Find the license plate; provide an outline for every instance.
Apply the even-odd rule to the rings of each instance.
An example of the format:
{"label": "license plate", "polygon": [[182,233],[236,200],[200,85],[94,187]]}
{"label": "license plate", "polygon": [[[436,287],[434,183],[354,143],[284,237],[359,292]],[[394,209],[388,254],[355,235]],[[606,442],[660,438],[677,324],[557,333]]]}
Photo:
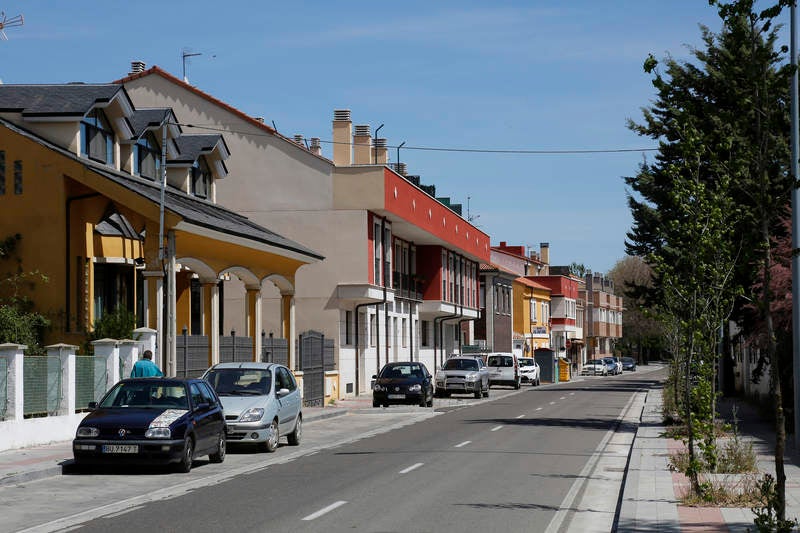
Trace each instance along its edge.
{"label": "license plate", "polygon": [[406,396],[403,394],[389,394],[388,397],[388,399],[405,399]]}
{"label": "license plate", "polygon": [[130,454],[134,454],[138,453],[138,445],[102,445],[102,453],[107,453]]}

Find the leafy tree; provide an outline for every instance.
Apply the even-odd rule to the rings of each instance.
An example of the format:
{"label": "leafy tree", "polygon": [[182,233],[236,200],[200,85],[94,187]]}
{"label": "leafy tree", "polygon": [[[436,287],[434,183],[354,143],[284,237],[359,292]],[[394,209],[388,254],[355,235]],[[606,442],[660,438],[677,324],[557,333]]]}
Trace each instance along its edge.
{"label": "leafy tree", "polygon": [[18,233],[7,237],[0,241],[0,301],[0,343],[8,342],[27,345],[30,353],[42,352],[41,343],[42,333],[50,323],[46,317],[35,311],[33,301],[28,294],[35,288],[37,280],[47,282],[47,278],[38,271],[25,271],[20,258],[16,252],[22,238]]}

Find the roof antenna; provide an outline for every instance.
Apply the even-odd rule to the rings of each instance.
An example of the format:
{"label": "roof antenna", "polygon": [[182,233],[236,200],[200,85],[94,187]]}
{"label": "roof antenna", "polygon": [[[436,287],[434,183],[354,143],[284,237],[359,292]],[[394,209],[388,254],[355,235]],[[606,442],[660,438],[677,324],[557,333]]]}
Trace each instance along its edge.
{"label": "roof antenna", "polygon": [[18,15],[14,17],[8,18],[6,17],[5,12],[0,11],[0,39],[8,41],[8,38],[4,31],[5,28],[16,27],[24,25],[24,19],[22,14]]}
{"label": "roof antenna", "polygon": [[201,53],[193,53],[186,49],[182,50],[182,61],[183,81],[188,84],[189,83],[188,79],[186,75],[186,62],[187,58],[197,56],[204,55]]}

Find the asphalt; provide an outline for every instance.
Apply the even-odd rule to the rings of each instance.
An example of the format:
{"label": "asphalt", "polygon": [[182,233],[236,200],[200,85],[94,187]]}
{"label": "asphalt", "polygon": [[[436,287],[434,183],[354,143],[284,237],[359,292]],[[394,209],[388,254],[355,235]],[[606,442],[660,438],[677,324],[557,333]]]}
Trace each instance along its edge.
{"label": "asphalt", "polygon": [[[666,428],[662,422],[662,388],[652,388],[643,395],[643,400],[633,402],[625,417],[626,434],[635,428],[633,439],[626,439],[623,445],[630,447],[622,478],[622,490],[618,499],[614,530],[622,532],[657,532],[743,531],[754,530],[754,513],[748,508],[689,507],[680,503],[687,486],[686,477],[669,469],[670,455],[681,448],[682,443],[665,437]],[[0,486],[16,485],[28,481],[60,475],[72,466],[71,440],[0,452]],[[760,472],[774,474],[774,446],[773,431],[754,408],[744,403],[735,404],[730,399],[720,402],[720,411],[729,417],[735,405],[741,438],[752,443],[757,455],[757,465]],[[800,518],[800,460],[789,444],[785,458],[787,511],[787,518]],[[341,400],[323,408],[304,408],[304,420],[306,424],[360,410],[371,410],[371,397],[367,395],[356,399]],[[436,410],[462,406],[464,402],[437,400]],[[585,530],[596,529],[574,520],[568,530],[575,526]],[[590,380],[614,378],[591,377]]]}

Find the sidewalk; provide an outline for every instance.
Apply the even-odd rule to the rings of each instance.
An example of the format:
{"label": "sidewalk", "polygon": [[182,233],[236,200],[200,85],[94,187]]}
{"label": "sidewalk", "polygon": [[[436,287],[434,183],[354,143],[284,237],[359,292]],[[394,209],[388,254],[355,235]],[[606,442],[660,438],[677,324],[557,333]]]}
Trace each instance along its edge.
{"label": "sidewalk", "polygon": [[[0,486],[11,485],[58,475],[62,473],[62,467],[72,465],[72,440],[68,440],[19,449],[8,450],[0,452]],[[306,424],[332,417],[344,415],[351,409],[359,409],[368,405],[366,400],[337,401],[337,405],[323,408],[303,408],[304,424]],[[369,404],[371,408],[371,399]]]}
{"label": "sidewalk", "polygon": [[[673,532],[736,532],[755,531],[753,513],[747,508],[689,507],[680,504],[680,495],[686,486],[685,476],[669,471],[668,465],[671,452],[681,448],[682,442],[664,437],[665,428],[662,423],[662,389],[650,389],[632,448],[624,486],[617,531],[624,532],[654,531]],[[761,417],[753,407],[737,400],[740,437],[753,441],[760,472],[774,474],[774,432],[768,424],[761,422]],[[797,458],[789,449],[785,459],[786,482],[787,518],[800,518],[800,469]],[[729,421],[733,401],[727,399],[720,402],[720,412]]]}

